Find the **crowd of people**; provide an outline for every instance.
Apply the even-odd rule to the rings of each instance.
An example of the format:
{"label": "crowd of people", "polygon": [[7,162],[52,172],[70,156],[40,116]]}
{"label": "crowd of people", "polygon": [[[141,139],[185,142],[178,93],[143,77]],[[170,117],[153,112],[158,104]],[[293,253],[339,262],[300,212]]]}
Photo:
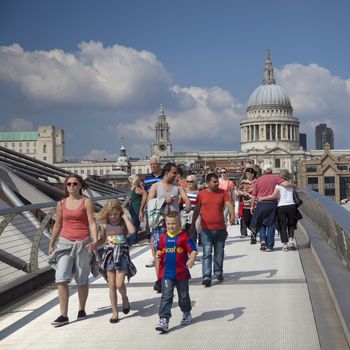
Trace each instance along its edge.
{"label": "crowd of people", "polygon": [[130,201],[127,208],[123,208],[120,202],[115,199],[109,200],[99,213],[95,213],[91,200],[82,194],[87,186],[83,179],[75,174],[68,176],[64,184],[64,199],[57,204],[56,217],[49,246],[49,261],[56,270],[55,278],[58,289],[60,308],[60,316],[51,323],[57,327],[69,323],[68,315],[69,283],[72,279],[73,271],[78,288],[79,304],[77,320],[86,319],[85,306],[88,294],[88,277],[90,273],[101,274],[108,283],[112,314],[109,321],[116,324],[119,320],[117,291],[121,296],[122,312],[127,315],[131,308],[125,284],[125,277],[129,279],[136,274],[136,268],[131,260],[129,252],[130,246],[137,241],[137,233],[142,221],[146,220],[146,229],[149,233],[151,260],[146,266],[155,268],[156,280],[153,287],[156,292],[161,293],[159,312],[159,322],[155,330],[168,332],[174,290],[176,286],[182,317],[180,324],[187,325],[192,321],[189,289],[190,269],[197,259],[198,246],[202,246],[202,285],[207,288],[211,286],[213,277],[220,282],[224,280],[223,270],[225,242],[228,235],[227,225],[239,224],[242,239],[250,235],[250,244],[256,244],[259,237],[261,251],[273,252],[275,242],[275,230],[280,233],[283,252],[295,248],[294,229],[300,216],[296,203],[295,185],[291,182],[289,172],[283,169],[279,176],[273,175],[270,167],[262,168],[262,175],[258,177],[256,168],[247,164],[241,178],[237,183],[228,178],[228,169],[222,168],[218,174],[212,169],[207,169],[201,182],[193,173],[184,178],[182,170],[174,163],[170,162],[161,167],[158,156],[153,156],[150,160],[151,173],[143,179],[137,175],[131,177]]}

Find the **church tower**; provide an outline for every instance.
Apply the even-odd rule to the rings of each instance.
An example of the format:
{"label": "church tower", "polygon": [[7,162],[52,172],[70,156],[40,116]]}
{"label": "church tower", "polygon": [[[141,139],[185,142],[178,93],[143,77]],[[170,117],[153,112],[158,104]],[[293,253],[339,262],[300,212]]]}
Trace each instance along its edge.
{"label": "church tower", "polygon": [[160,106],[160,112],[157,118],[155,125],[155,139],[152,145],[152,149],[151,151],[152,155],[157,155],[161,157],[164,156],[172,156],[172,145],[170,139],[170,129],[168,124],[166,120],[166,116],[162,104]]}

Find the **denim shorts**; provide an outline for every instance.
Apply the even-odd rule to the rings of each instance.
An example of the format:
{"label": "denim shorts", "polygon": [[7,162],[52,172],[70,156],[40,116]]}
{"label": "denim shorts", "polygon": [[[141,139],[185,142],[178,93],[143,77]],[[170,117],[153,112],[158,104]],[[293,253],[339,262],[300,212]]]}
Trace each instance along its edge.
{"label": "denim shorts", "polygon": [[116,270],[120,272],[128,272],[128,261],[126,257],[127,256],[122,255],[119,257],[119,261],[116,263],[113,257],[110,259],[107,265],[107,271],[116,271]]}
{"label": "denim shorts", "polygon": [[[55,278],[56,283],[60,283],[65,282],[70,283],[74,271],[74,275],[77,285],[83,285],[88,284],[89,276],[91,268],[90,267],[90,255],[84,246],[75,258],[70,256],[70,251],[65,252],[62,256],[60,256],[57,262]],[[61,248],[59,241],[57,244],[57,249]]]}

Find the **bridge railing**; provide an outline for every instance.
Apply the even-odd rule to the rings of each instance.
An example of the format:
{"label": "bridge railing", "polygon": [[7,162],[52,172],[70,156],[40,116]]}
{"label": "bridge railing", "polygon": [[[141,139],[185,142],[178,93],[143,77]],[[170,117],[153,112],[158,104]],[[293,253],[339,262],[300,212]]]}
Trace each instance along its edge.
{"label": "bridge railing", "polygon": [[[43,270],[49,270],[47,255],[51,229],[52,229],[55,219],[56,208],[57,202],[52,201],[45,203],[25,205],[17,207],[4,207],[4,202],[0,210],[0,292],[6,291],[7,286],[12,286],[19,280],[24,278],[27,279],[32,275],[36,275]],[[97,208],[101,207],[108,199],[114,198],[125,199],[125,193],[100,196],[91,198]]]}
{"label": "bridge railing", "polygon": [[329,198],[309,189],[305,189],[299,192],[299,194],[304,203],[300,208],[302,215],[308,219],[322,234],[326,238],[329,245],[335,252],[345,266],[350,270],[350,212]]}

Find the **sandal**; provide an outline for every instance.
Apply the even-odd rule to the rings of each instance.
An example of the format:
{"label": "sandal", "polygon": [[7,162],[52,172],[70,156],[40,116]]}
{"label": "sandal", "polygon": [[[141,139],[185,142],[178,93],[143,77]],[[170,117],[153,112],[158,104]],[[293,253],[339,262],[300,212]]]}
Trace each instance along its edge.
{"label": "sandal", "polygon": [[119,321],[118,317],[114,318],[110,318],[109,322],[113,324],[116,323],[120,322]]}
{"label": "sandal", "polygon": [[128,314],[130,311],[130,304],[128,299],[127,297],[128,302],[128,306],[126,307],[123,306],[122,311],[124,314]]}

